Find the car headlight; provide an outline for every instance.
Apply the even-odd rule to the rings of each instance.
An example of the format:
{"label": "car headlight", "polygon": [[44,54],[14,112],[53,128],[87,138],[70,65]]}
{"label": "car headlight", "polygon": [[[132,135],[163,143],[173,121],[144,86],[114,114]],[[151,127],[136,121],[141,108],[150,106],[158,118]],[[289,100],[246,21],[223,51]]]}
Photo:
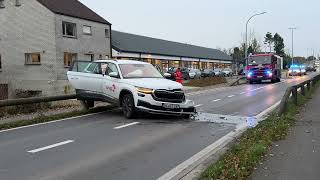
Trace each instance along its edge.
{"label": "car headlight", "polygon": [[152,94],[153,93],[153,89],[138,87],[136,87],[137,92],[145,94]]}

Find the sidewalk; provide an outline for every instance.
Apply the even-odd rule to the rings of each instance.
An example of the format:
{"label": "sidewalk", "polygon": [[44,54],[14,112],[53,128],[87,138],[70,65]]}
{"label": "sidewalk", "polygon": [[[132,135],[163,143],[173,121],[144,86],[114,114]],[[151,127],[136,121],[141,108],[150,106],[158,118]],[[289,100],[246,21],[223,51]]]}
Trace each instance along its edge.
{"label": "sidewalk", "polygon": [[301,179],[310,180],[320,180],[320,107],[320,89],[318,89],[312,100],[310,100],[304,108],[299,116],[296,124],[290,132],[286,140],[281,141],[274,144],[271,151],[267,155],[267,160],[261,164],[249,179],[258,180],[303,180]]}

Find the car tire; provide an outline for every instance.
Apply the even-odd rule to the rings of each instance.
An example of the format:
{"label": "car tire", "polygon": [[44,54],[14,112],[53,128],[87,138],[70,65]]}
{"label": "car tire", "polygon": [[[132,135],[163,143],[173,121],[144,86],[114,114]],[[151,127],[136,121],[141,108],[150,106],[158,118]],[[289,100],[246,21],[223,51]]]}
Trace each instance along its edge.
{"label": "car tire", "polygon": [[90,100],[82,100],[80,101],[82,105],[84,110],[89,110],[89,109],[94,107],[94,101]]}
{"label": "car tire", "polygon": [[122,99],[122,109],[123,113],[126,118],[130,119],[134,118],[135,114],[135,107],[134,100],[132,94],[126,94]]}
{"label": "car tire", "polygon": [[186,119],[190,119],[191,115],[189,114],[185,114],[181,116],[183,117],[181,118]]}
{"label": "car tire", "polygon": [[249,81],[249,84],[253,84],[253,81]]}

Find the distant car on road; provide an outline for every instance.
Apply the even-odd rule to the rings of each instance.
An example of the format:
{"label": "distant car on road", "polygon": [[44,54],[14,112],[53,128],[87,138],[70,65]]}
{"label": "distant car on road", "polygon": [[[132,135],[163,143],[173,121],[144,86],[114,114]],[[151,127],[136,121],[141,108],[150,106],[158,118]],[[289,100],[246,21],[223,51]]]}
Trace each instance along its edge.
{"label": "distant car on road", "polygon": [[198,69],[192,69],[189,71],[189,75],[190,79],[197,79],[201,78],[201,71]]}
{"label": "distant car on road", "polygon": [[229,76],[227,77],[233,76],[233,72],[230,68],[226,68],[221,71],[223,72],[225,76]]}
{"label": "distant car on road", "polygon": [[204,69],[201,73],[201,77],[213,77],[215,74],[213,70],[214,69]]}

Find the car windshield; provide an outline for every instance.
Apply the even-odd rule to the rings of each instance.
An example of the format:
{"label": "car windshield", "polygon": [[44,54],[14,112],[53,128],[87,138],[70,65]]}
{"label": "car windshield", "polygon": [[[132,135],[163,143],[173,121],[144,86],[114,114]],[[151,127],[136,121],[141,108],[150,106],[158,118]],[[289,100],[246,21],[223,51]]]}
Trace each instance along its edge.
{"label": "car windshield", "polygon": [[163,76],[161,74],[153,65],[149,64],[120,64],[119,66],[123,76],[123,78],[127,79],[130,78],[163,78]]}
{"label": "car windshield", "polygon": [[249,64],[271,64],[271,56],[251,56],[253,57],[249,57]]}

